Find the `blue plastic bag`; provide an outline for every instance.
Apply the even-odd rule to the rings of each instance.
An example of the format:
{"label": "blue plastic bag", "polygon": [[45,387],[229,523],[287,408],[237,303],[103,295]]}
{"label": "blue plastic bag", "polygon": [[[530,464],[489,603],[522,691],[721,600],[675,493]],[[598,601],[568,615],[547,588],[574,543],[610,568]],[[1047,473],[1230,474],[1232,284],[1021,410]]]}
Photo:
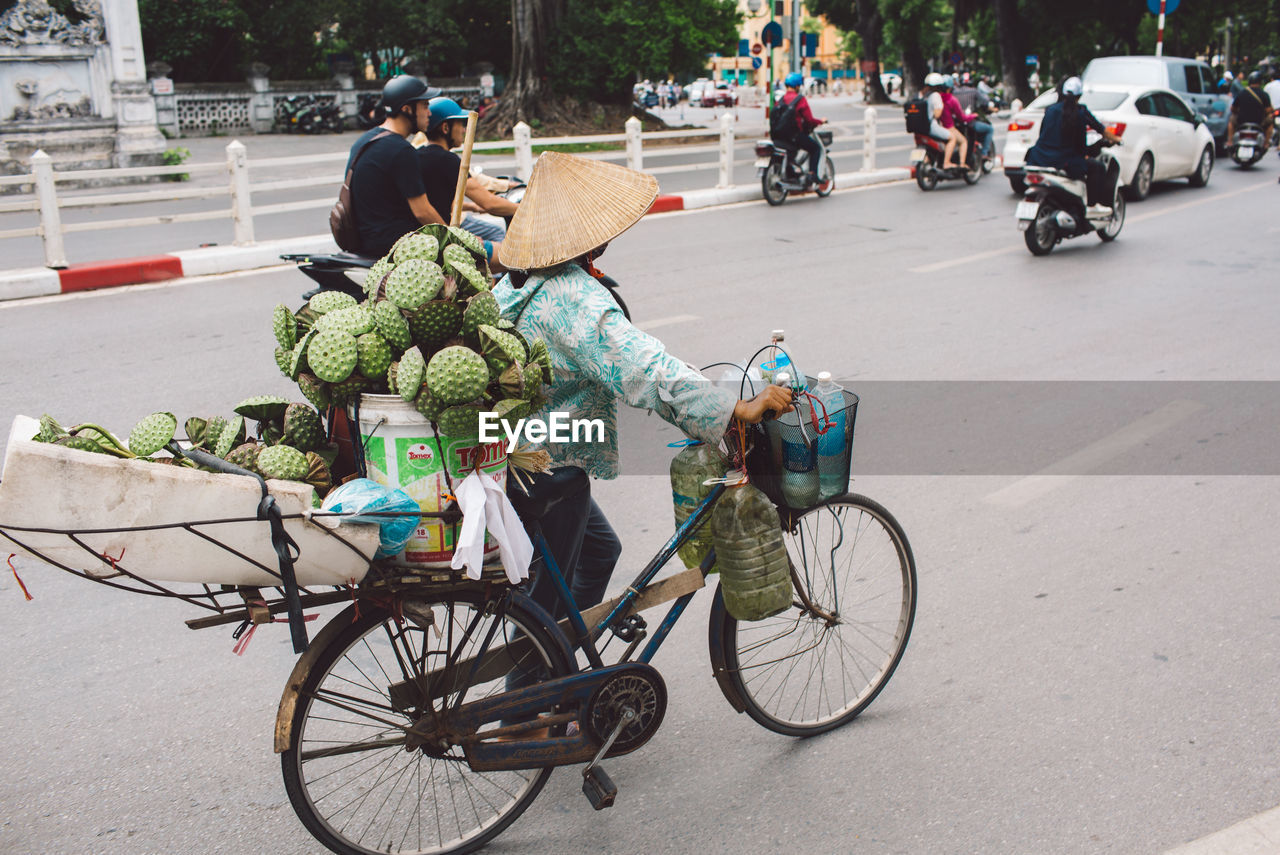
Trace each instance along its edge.
{"label": "blue plastic bag", "polygon": [[[385,558],[401,552],[413,535],[421,520],[419,504],[404,491],[388,487],[366,478],[352,480],[337,487],[327,495],[322,505],[322,510],[344,515],[345,521],[378,524],[380,528],[380,546],[374,558]],[[381,515],[394,513],[403,514],[399,516]]]}

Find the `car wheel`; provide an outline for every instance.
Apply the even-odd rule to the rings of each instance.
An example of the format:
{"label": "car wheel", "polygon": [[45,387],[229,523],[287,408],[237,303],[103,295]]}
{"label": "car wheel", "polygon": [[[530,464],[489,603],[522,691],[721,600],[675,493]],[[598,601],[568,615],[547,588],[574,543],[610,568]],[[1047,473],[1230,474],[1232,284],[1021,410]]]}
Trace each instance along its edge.
{"label": "car wheel", "polygon": [[1023,178],[1010,177],[1008,180],[1013,193],[1021,196],[1025,193],[1027,185]]}
{"label": "car wheel", "polygon": [[1151,187],[1154,169],[1152,156],[1148,151],[1141,159],[1131,182],[1125,189],[1126,197],[1131,201],[1142,201],[1149,195]]}
{"label": "car wheel", "polygon": [[1196,187],[1203,187],[1207,185],[1213,168],[1214,160],[1212,146],[1206,146],[1202,153],[1197,169],[1188,179],[1191,186]]}

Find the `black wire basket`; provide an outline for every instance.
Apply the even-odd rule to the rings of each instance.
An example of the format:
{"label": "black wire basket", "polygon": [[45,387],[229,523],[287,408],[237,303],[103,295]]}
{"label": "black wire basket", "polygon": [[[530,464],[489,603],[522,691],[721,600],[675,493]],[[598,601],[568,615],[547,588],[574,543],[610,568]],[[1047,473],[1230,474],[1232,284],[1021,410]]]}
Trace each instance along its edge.
{"label": "black wire basket", "polygon": [[845,406],[824,413],[822,405],[807,396],[802,396],[795,411],[752,427],[746,462],[749,479],[778,507],[801,511],[846,492],[849,484],[858,396],[848,390],[840,390]]}

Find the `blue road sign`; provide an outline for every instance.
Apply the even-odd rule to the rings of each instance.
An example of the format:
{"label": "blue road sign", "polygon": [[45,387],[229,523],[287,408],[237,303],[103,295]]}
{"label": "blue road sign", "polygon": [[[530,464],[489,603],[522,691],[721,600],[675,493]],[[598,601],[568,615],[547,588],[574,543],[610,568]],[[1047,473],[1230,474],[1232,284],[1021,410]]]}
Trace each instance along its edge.
{"label": "blue road sign", "polygon": [[753,56],[751,60],[753,69],[757,69],[761,68],[763,63],[762,59],[758,56]]}
{"label": "blue road sign", "polygon": [[[1166,15],[1175,11],[1179,7],[1180,0],[1166,0],[1165,7],[1165,11]],[[1147,5],[1151,14],[1158,15],[1160,11],[1160,0],[1147,0]]]}
{"label": "blue road sign", "polygon": [[767,47],[776,47],[781,45],[783,39],[781,26],[777,21],[773,21],[763,27],[761,34],[761,42]]}

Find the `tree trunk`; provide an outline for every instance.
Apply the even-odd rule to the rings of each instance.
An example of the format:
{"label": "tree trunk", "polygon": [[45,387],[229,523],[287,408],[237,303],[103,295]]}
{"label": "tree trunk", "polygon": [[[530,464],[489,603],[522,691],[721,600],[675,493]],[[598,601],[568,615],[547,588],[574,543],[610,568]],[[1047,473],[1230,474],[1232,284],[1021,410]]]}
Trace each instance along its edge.
{"label": "tree trunk", "polygon": [[496,106],[485,114],[482,126],[486,135],[506,135],[517,122],[531,123],[540,116],[541,103],[550,95],[545,86],[546,64],[546,46],[554,33],[563,11],[564,0],[512,0],[512,58],[511,73],[505,89]]}
{"label": "tree trunk", "polygon": [[855,28],[862,42],[862,58],[865,62],[874,63],[876,70],[866,76],[864,87],[864,102],[872,104],[891,103],[880,80],[879,65],[879,55],[883,37],[883,20],[877,0],[856,0],[857,20]]}
{"label": "tree trunk", "polygon": [[994,6],[996,15],[997,35],[1001,53],[1002,71],[1006,94],[1010,101],[1016,98],[1027,104],[1035,97],[1028,82],[1025,61],[1025,41],[1023,35],[1017,0],[995,0]]}
{"label": "tree trunk", "polygon": [[903,47],[903,83],[904,97],[908,98],[915,97],[923,85],[924,78],[928,71],[928,63],[921,46],[919,36],[926,25],[925,20],[914,17],[905,21],[902,30],[907,37]]}

